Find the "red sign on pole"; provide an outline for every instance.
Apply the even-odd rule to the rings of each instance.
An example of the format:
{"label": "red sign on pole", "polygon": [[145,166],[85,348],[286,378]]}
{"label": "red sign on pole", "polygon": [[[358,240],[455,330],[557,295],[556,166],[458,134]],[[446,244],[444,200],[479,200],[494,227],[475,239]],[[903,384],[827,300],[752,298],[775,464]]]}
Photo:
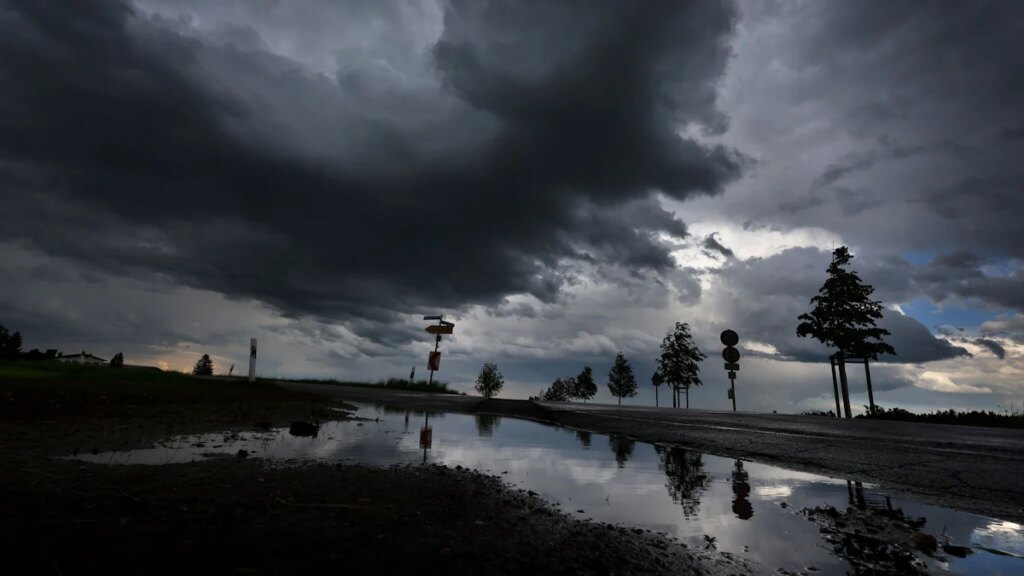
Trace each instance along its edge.
{"label": "red sign on pole", "polygon": [[430,449],[432,446],[432,428],[428,427],[423,427],[420,432],[420,448],[425,449]]}
{"label": "red sign on pole", "polygon": [[439,369],[440,360],[441,356],[441,352],[435,351],[430,353],[428,360],[428,369],[434,371],[440,370]]}

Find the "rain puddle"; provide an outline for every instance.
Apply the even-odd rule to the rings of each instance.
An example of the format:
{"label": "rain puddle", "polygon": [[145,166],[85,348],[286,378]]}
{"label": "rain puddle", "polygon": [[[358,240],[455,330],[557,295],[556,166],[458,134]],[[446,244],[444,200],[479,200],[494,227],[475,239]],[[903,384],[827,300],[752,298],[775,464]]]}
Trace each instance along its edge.
{"label": "rain puddle", "polygon": [[363,405],[357,415],[368,420],[328,422],[313,436],[295,436],[286,428],[253,433],[182,436],[148,449],[75,456],[85,461],[109,464],[167,464],[240,453],[282,464],[302,462],[357,462],[381,465],[424,462],[466,467],[499,475],[511,485],[534,491],[576,517],[665,532],[689,545],[734,553],[783,574],[909,573],[1024,574],[1024,525],[888,497],[866,485],[756,463],[632,441],[628,438],[587,433],[498,416],[414,412]]}

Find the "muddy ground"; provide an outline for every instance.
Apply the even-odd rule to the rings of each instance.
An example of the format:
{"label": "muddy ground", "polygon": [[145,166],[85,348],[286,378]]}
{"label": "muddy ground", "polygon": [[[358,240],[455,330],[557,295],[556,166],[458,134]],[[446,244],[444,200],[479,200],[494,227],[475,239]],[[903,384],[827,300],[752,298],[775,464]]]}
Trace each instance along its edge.
{"label": "muddy ground", "polygon": [[105,466],[60,457],[80,453],[145,447],[170,435],[284,426],[295,420],[336,417],[333,400],[262,385],[186,379],[154,387],[132,382],[0,382],[0,498],[3,521],[0,531],[0,553],[4,574],[175,574],[190,573],[293,574],[311,570],[464,574],[658,574],[745,573],[757,570],[730,556],[691,549],[658,534],[578,520],[562,514],[536,496],[506,487],[500,480],[467,470],[434,465],[381,468],[348,465],[275,468],[241,455],[188,464]]}

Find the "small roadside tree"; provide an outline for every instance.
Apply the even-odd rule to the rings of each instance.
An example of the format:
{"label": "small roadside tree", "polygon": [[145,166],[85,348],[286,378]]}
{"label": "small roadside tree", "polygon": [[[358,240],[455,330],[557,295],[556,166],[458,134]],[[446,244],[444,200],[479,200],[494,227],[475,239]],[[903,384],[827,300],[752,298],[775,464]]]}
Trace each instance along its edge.
{"label": "small roadside tree", "polygon": [[487,399],[501,392],[504,382],[503,377],[494,363],[485,363],[476,381],[475,390]]}
{"label": "small roadside tree", "polygon": [[549,388],[542,393],[540,398],[544,401],[565,401],[569,400],[574,383],[559,378],[556,379]]}
{"label": "small roadside tree", "polygon": [[214,365],[208,354],[203,354],[201,358],[196,363],[191,374],[199,376],[209,376],[213,375]]}
{"label": "small roadside tree", "polygon": [[[864,284],[855,271],[846,269],[853,257],[846,246],[841,246],[833,251],[832,262],[827,270],[828,277],[816,296],[811,299],[813,310],[798,317],[802,322],[797,326],[797,336],[802,337],[812,337],[826,346],[837,350],[835,355],[838,365],[846,418],[850,418],[851,414],[845,360],[847,356],[862,358],[868,371],[867,360],[876,360],[879,354],[887,353],[895,355],[895,350],[881,338],[890,334],[887,330],[876,327],[875,322],[883,317],[881,303],[870,298],[874,290],[872,286]],[[869,411],[874,411],[873,393],[868,375]]]}
{"label": "small roadside tree", "polygon": [[123,367],[124,363],[123,355],[121,352],[117,352],[111,359],[109,364],[111,368],[119,368]]}
{"label": "small roadside tree", "polygon": [[661,385],[663,384],[664,380],[660,372],[655,371],[651,378],[652,384],[654,387],[656,395],[656,406],[657,408],[659,403],[658,396],[658,392]]}
{"label": "small roadside tree", "polygon": [[571,397],[585,401],[593,398],[597,394],[598,388],[593,376],[591,367],[585,366],[579,375],[570,380],[573,382]]}
{"label": "small roadside tree", "polygon": [[619,406],[623,398],[628,397],[635,397],[637,394],[637,382],[631,366],[620,351],[616,356],[613,366],[610,371],[608,377],[608,386],[609,390],[613,396],[617,397]]}
{"label": "small roadside tree", "polygon": [[689,408],[688,395],[690,387],[702,384],[699,374],[699,364],[703,359],[707,358],[694,343],[687,323],[676,322],[673,330],[668,332],[661,345],[661,356],[657,360],[657,369],[664,381],[673,388],[673,407],[678,406],[678,395],[680,390],[686,390],[686,407]]}

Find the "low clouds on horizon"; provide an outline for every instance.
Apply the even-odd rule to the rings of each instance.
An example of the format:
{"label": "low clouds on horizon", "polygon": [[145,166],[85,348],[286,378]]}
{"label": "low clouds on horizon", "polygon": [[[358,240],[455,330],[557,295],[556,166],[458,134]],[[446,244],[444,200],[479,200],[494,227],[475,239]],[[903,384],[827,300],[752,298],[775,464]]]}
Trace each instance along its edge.
{"label": "low clouds on horizon", "polygon": [[[483,360],[506,359],[512,381],[530,391],[572,367],[623,348],[646,367],[672,320],[690,321],[707,347],[724,325],[738,328],[764,359],[808,362],[823,358],[823,347],[795,336],[795,319],[821,284],[832,242],[851,244],[857,268],[890,307],[926,302],[938,310],[966,310],[960,331],[946,332],[919,313],[890,311],[884,319],[898,353],[889,383],[935,394],[983,390],[1020,399],[1024,273],[1016,214],[1024,210],[1024,136],[1022,39],[1014,27],[1024,8],[1006,2],[946,3],[580,2],[201,2],[44,3],[2,0],[0,4],[0,255],[0,321],[31,334],[29,346],[108,344],[151,358],[191,355],[193,347],[213,347],[228,362],[246,336],[259,332],[282,351],[272,367],[286,374],[386,375],[419,359],[423,339],[416,315],[443,311],[461,320],[449,352],[453,379],[467,379]],[[952,361],[998,381],[981,384],[958,368],[923,377]],[[789,398],[794,404],[821,391],[809,382]]]}

